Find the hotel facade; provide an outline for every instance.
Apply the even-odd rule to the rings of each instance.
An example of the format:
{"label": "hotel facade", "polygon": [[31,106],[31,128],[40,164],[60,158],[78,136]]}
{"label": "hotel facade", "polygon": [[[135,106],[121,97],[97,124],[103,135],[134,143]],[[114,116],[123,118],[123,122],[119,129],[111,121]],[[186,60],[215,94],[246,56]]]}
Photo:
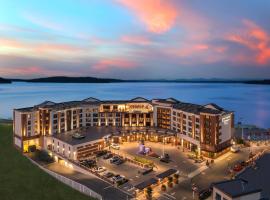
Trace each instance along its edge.
{"label": "hotel facade", "polygon": [[[28,152],[30,146],[35,146],[41,149],[47,149],[62,155],[73,160],[79,160],[91,155],[94,152],[102,149],[109,145],[112,136],[118,142],[126,141],[125,142],[143,139],[159,142],[164,142],[164,138],[169,140],[165,143],[173,143],[192,150],[196,150],[205,155],[218,154],[230,146],[232,136],[234,121],[234,113],[223,109],[215,104],[199,105],[181,102],[173,98],[163,99],[156,99],[150,100],[140,97],[129,100],[113,100],[105,101],[90,97],[81,101],[74,101],[59,103],[47,101],[35,106],[26,108],[15,109],[13,114],[14,124],[14,145],[23,152]],[[76,134],[83,137],[83,139],[74,138]]]}

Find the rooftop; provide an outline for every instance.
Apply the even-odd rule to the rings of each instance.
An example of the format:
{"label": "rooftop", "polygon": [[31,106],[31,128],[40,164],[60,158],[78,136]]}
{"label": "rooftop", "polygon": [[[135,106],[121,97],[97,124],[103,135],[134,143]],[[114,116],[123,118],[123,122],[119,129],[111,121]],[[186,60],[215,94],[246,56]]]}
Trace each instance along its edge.
{"label": "rooftop", "polygon": [[261,190],[262,198],[270,199],[270,186],[269,182],[270,178],[270,153],[266,153],[268,154],[265,154],[256,161],[254,166],[247,167],[243,172],[237,175],[235,180],[223,181],[224,182],[215,183],[214,186],[228,194],[232,196],[239,196]]}
{"label": "rooftop", "polygon": [[[145,132],[152,132],[159,135],[166,135],[170,136],[175,134],[175,132],[170,130],[170,131],[162,129],[157,128],[139,127],[113,127],[107,126],[109,127],[92,127],[84,128],[80,130],[74,130],[59,134],[56,134],[52,136],[62,141],[71,145],[77,145],[97,140],[101,139],[105,136],[112,135],[120,135],[128,133]],[[84,137],[79,139],[73,138],[74,134],[79,134]]]}
{"label": "rooftop", "polygon": [[157,103],[163,103],[168,104],[173,108],[196,114],[204,113],[217,114],[221,114],[229,112],[225,110],[217,105],[213,103],[207,104],[203,106],[203,105],[181,102],[173,98],[161,99],[157,99],[149,100],[142,97],[137,97],[130,100],[101,100],[91,97],[88,98],[81,101],[73,101],[57,103],[49,101],[46,101],[33,107],[32,107],[17,109],[16,110],[23,112],[30,112],[36,110],[40,108],[47,108],[57,110],[72,108],[73,108],[90,105],[98,105],[96,106],[103,104],[116,104],[137,103],[148,103],[152,104]]}
{"label": "rooftop", "polygon": [[231,180],[220,182],[215,184],[215,187],[223,192],[229,196],[233,198],[234,198],[250,194],[254,193],[261,192],[261,189],[257,188],[255,188],[247,181],[240,179],[233,179],[235,180]]}

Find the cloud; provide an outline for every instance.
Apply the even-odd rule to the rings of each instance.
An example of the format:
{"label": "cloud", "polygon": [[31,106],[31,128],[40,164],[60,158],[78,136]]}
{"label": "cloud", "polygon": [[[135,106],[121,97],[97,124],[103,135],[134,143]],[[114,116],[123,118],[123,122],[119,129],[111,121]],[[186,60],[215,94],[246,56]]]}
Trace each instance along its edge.
{"label": "cloud", "polygon": [[125,6],[137,15],[141,21],[145,24],[148,30],[149,31],[155,33],[162,33],[166,32],[170,30],[174,24],[178,14],[178,12],[173,5],[170,0],[118,0],[121,4]]}
{"label": "cloud", "polygon": [[91,69],[95,72],[105,72],[109,70],[114,68],[123,69],[130,69],[136,66],[135,62],[124,59],[119,59],[113,58],[115,59],[106,59],[98,61]]}
{"label": "cloud", "polygon": [[151,44],[151,41],[147,38],[143,36],[138,36],[124,35],[126,36],[122,36],[121,39],[122,42],[127,43],[139,45],[147,45]]}
{"label": "cloud", "polygon": [[[252,21],[246,19],[242,22],[243,26],[238,32],[238,33],[229,34],[227,37],[228,40],[243,46],[247,48],[253,52],[255,56],[253,60],[255,62],[258,64],[263,65],[267,64],[270,60],[270,43],[269,39],[270,37],[268,33],[262,28]],[[245,56],[242,52],[241,55],[238,55],[238,59],[236,60],[244,62],[246,57],[246,60],[250,60],[250,56],[253,56],[251,55],[247,55]]]}

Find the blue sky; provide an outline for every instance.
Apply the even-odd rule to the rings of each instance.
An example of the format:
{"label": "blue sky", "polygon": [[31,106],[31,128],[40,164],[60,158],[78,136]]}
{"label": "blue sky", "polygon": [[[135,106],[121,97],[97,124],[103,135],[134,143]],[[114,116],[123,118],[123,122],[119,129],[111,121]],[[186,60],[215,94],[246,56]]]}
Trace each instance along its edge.
{"label": "blue sky", "polygon": [[220,1],[202,0],[135,0],[55,0],[39,1],[29,0],[24,1],[16,0],[8,1],[0,0],[0,76],[4,77],[25,78],[61,75],[72,76],[91,76],[130,79],[149,79],[164,78],[168,79],[183,78],[253,78],[270,78],[270,1],[266,0],[235,0]]}

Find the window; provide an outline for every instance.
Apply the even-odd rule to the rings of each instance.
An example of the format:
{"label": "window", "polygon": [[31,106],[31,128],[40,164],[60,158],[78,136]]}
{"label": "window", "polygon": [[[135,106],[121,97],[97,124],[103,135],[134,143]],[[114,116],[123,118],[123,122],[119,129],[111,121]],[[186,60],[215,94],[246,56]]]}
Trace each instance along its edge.
{"label": "window", "polygon": [[221,195],[217,193],[216,192],[215,200],[221,200]]}

